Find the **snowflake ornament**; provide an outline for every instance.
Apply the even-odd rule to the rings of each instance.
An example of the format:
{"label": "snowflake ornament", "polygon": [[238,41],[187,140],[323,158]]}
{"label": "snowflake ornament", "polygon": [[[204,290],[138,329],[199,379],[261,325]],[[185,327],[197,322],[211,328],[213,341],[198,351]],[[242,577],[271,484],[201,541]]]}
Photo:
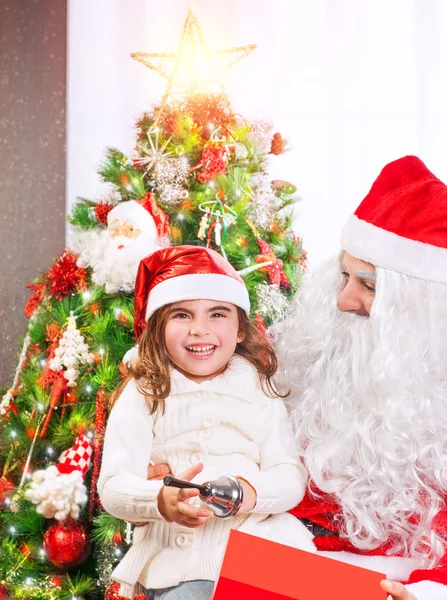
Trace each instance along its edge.
{"label": "snowflake ornament", "polygon": [[91,364],[95,356],[89,350],[88,345],[84,342],[84,338],[76,327],[76,318],[71,311],[68,321],[67,327],[55,351],[55,356],[49,363],[50,368],[54,371],[60,371],[65,367],[64,377],[67,381],[67,387],[76,387],[76,380],[80,372],[78,368],[79,364]]}

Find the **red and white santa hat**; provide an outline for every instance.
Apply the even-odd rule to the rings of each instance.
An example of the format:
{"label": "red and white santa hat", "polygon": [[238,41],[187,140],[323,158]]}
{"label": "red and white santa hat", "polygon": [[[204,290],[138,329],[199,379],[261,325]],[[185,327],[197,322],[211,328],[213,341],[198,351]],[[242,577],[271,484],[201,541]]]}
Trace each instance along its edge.
{"label": "red and white santa hat", "polygon": [[341,242],[342,248],[352,256],[386,269],[434,282],[447,283],[447,186],[431,173],[420,159],[414,156],[406,156],[385,166],[371,188],[368,194],[348,221],[342,233]]}
{"label": "red and white santa hat", "polygon": [[136,280],[134,301],[135,321],[135,333],[138,340],[144,330],[148,319],[156,310],[168,304],[185,300],[206,299],[231,303],[241,308],[248,314],[250,310],[249,296],[245,283],[228,261],[215,251],[208,248],[184,245],[166,248],[156,251],[141,261],[139,267]]}

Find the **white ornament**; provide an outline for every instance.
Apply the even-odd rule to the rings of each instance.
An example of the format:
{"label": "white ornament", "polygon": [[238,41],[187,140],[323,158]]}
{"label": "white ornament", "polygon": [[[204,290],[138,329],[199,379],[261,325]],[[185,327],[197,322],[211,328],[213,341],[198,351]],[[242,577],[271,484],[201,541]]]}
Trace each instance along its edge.
{"label": "white ornament", "polygon": [[222,244],[221,231],[222,233],[222,224],[220,218],[218,218],[215,225],[214,229],[215,237],[215,243],[219,248]]}
{"label": "white ornament", "polygon": [[76,318],[71,311],[67,327],[55,351],[55,356],[49,363],[50,368],[54,371],[60,371],[65,367],[64,377],[67,381],[67,387],[74,387],[77,385],[76,380],[80,372],[78,368],[79,364],[91,364],[95,356],[89,350],[88,345],[84,342],[84,338],[76,327]]}
{"label": "white ornament", "polygon": [[78,519],[80,512],[80,508],[87,502],[88,498],[81,471],[75,470],[70,473],[65,474],[61,474],[56,466],[52,465],[45,470],[36,471],[33,475],[29,489],[25,493],[26,498],[37,506],[36,511],[41,514],[46,518],[54,518],[61,521],[69,517],[73,519]]}

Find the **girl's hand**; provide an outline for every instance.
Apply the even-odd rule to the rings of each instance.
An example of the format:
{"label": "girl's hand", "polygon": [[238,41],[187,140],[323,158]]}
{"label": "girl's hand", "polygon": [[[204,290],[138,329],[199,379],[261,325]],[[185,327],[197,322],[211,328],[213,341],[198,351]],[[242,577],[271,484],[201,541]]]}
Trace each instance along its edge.
{"label": "girl's hand", "polygon": [[150,464],[148,467],[148,480],[161,480],[167,475],[172,475],[169,464],[158,464],[154,465]]}
{"label": "girl's hand", "polygon": [[387,580],[383,580],[380,584],[382,589],[387,592],[392,600],[416,600],[416,597],[407,590],[401,583]]}
{"label": "girl's hand", "polygon": [[[161,514],[167,521],[174,522],[187,527],[194,528],[200,527],[209,519],[212,514],[210,510],[194,507],[189,504],[189,499],[199,495],[199,490],[193,489],[182,489],[163,486],[160,491],[158,497],[158,507]],[[182,480],[190,481],[199,473],[203,470],[203,464],[199,463],[191,467],[178,476]]]}
{"label": "girl's hand", "polygon": [[238,478],[242,485],[243,489],[243,500],[241,506],[236,514],[238,516],[249,512],[253,509],[256,504],[257,499],[257,495],[255,489],[244,479],[238,476]]}

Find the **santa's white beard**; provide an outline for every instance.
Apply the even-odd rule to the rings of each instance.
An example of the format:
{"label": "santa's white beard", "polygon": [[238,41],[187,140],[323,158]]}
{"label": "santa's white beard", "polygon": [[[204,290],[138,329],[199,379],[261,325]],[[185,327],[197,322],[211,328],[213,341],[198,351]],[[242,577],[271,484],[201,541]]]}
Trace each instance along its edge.
{"label": "santa's white beard", "polygon": [[294,312],[281,328],[283,333],[276,347],[280,365],[279,381],[293,390],[290,401],[298,448],[310,474],[311,480],[322,492],[334,494],[341,507],[343,515],[342,535],[348,537],[359,549],[374,549],[387,541],[391,545],[391,552],[421,558],[421,564],[435,564],[443,553],[442,537],[430,531],[433,519],[443,505],[442,497],[447,490],[447,287],[377,268],[376,294],[370,318],[339,312],[336,306],[337,296],[343,285],[338,261],[327,265],[303,289],[296,300]]}
{"label": "santa's white beard", "polygon": [[[108,230],[104,230],[99,233],[95,231],[81,231],[73,234],[71,244],[73,249],[79,256],[77,264],[83,267],[92,267],[93,272],[92,279],[96,284],[104,286],[107,293],[114,293],[120,290],[128,292],[133,291],[138,267],[141,260],[156,249],[153,238],[144,239],[142,234],[137,238],[130,240],[126,238],[112,238]],[[120,249],[120,240],[125,247]]]}

